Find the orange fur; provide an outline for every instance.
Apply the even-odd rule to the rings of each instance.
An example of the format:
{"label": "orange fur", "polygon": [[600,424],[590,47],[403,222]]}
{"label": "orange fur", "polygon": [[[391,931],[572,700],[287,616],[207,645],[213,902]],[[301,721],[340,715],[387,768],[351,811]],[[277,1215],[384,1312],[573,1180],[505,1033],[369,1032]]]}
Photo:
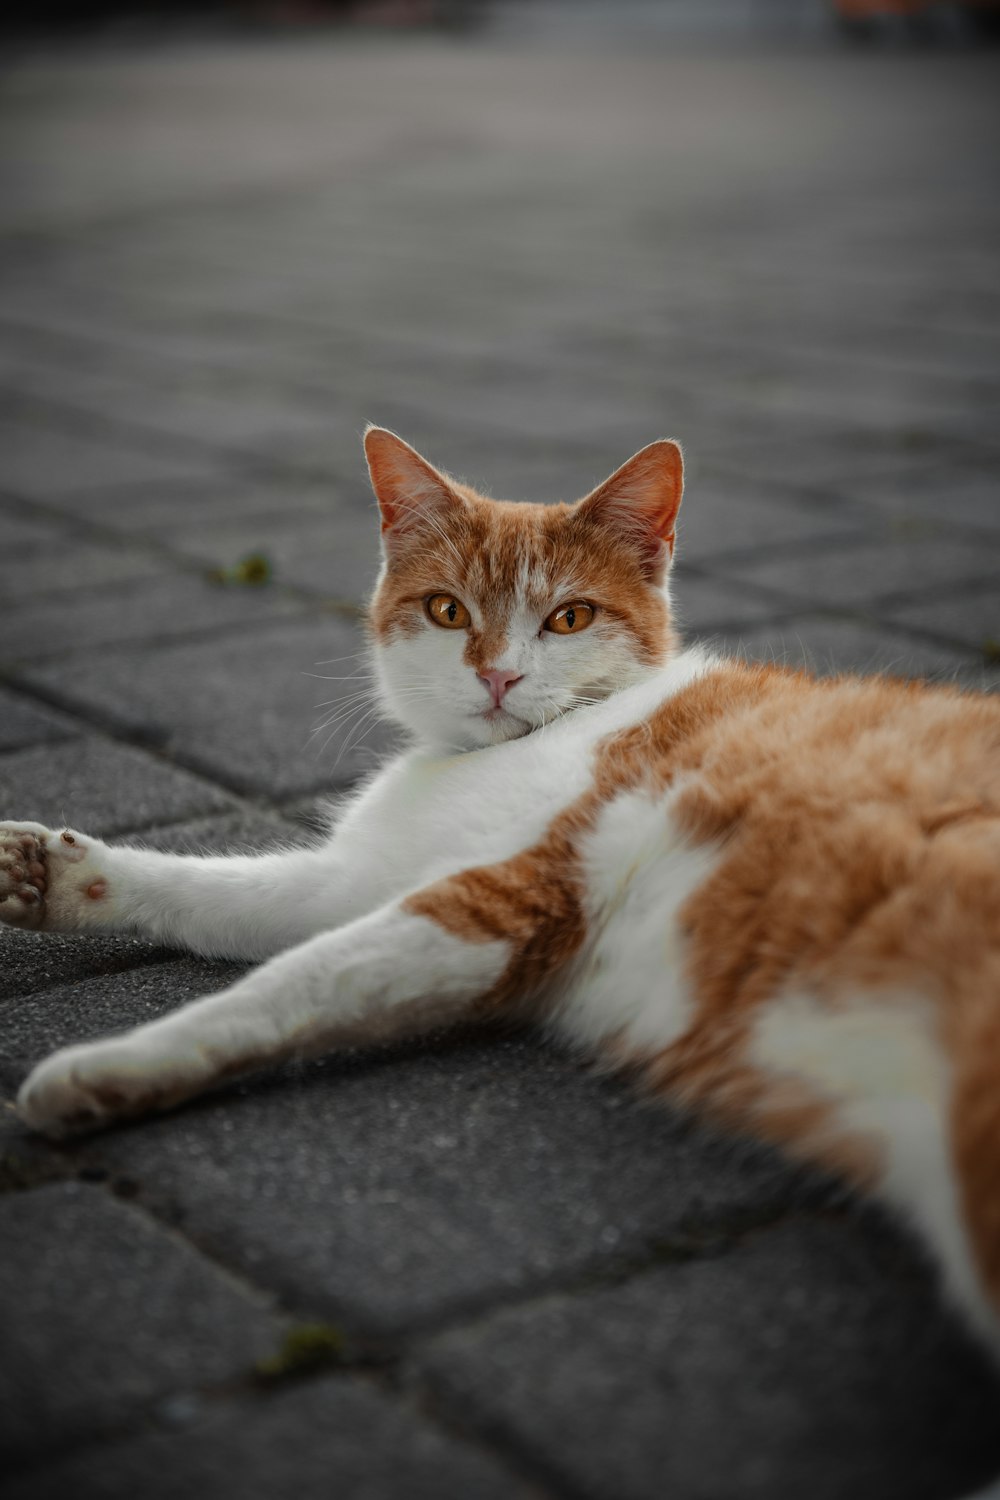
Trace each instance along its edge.
{"label": "orange fur", "polygon": [[[835,1008],[844,990],[920,992],[936,1007],[938,1035],[956,1070],[952,1128],[957,1171],[974,1249],[985,1283],[1000,1302],[1000,702],[884,679],[818,681],[778,668],[729,663],[684,690],[643,723],[611,738],[597,756],[593,788],[554,821],[541,843],[503,865],[460,874],[409,899],[408,906],[474,942],[502,936],[513,942],[512,962],[489,1003],[510,1003],[574,956],[585,938],[579,851],[602,806],[619,792],[642,786],[663,789],[684,772],[688,778],[673,809],[692,842],[720,844],[723,858],[681,911],[697,1014],[680,1041],[641,1062],[654,1085],[834,1168],[864,1187],[872,1181],[879,1163],[869,1142],[833,1128],[829,1106],[804,1087],[763,1076],[746,1058],[746,1037],[760,1007],[794,984],[807,988]],[[975,790],[957,799],[956,786]]]}

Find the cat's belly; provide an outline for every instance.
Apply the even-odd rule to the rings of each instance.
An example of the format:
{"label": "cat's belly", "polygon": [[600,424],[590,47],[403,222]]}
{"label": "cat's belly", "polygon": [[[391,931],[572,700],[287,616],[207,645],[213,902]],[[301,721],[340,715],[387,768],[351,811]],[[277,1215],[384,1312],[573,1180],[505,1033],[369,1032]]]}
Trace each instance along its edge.
{"label": "cat's belly", "polygon": [[720,857],[713,845],[692,846],[680,833],[672,810],[681,788],[671,787],[664,791],[632,790],[621,793],[600,810],[595,825],[580,843],[588,934],[583,950],[563,979],[553,1018],[559,1031],[588,1046],[610,1042],[635,1059],[671,1044],[687,1027],[691,1013],[691,996],[684,974],[683,938],[677,917],[688,898],[715,869]]}

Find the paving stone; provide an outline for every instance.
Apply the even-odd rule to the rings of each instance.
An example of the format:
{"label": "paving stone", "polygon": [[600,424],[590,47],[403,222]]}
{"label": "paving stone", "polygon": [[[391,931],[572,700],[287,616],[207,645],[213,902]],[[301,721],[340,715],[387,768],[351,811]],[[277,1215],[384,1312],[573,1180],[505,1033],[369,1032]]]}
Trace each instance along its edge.
{"label": "paving stone", "polygon": [[367,1383],[343,1377],[314,1380],[307,1384],[220,1404],[184,1396],[161,1402],[162,1424],[175,1427],[77,1453],[12,1480],[5,1488],[6,1500],[35,1500],[71,1494],[85,1500],[178,1500],[179,1495],[211,1496],[213,1500],[270,1500],[293,1495],[299,1500],[329,1500],[332,1494],[355,1500],[501,1500],[540,1500],[542,1492],[453,1436],[435,1427],[415,1405],[390,1398]]}
{"label": "paving stone", "polygon": [[216,470],[216,465],[195,452],[175,451],[131,437],[114,437],[98,432],[65,431],[57,424],[11,420],[0,422],[0,489],[31,498],[64,503],[94,487],[110,483],[140,483],[149,479],[201,477]]}
{"label": "paving stone", "polygon": [[851,499],[865,483],[905,483],[908,474],[918,473],[928,460],[925,451],[907,452],[902,440],[892,441],[889,433],[864,434],[868,441],[858,442],[856,429],[852,428],[851,439],[842,436],[803,442],[792,427],[791,437],[787,432],[789,418],[798,419],[802,413],[785,410],[780,420],[758,417],[752,425],[757,431],[718,432],[705,456],[705,468],[720,479],[748,479],[756,485],[784,486],[789,492],[823,492],[833,499]]}
{"label": "paving stone", "polygon": [[599,1500],[722,1497],[731,1500],[840,1500],[847,1494],[859,1500],[952,1500],[1000,1472],[999,1382],[995,1370],[943,1308],[914,1254],[896,1235],[861,1223],[801,1219],[764,1232],[721,1256],[662,1266],[616,1286],[535,1300],[439,1338],[418,1361],[438,1392],[484,1431],[527,1452],[570,1493]]}
{"label": "paving stone", "polygon": [[743,558],[736,562],[723,561],[712,564],[712,572],[738,581],[767,586],[817,606],[870,609],[882,600],[917,596],[930,589],[953,588],[963,583],[987,583],[1000,576],[1000,546],[946,535],[933,537],[922,534],[916,538],[901,534],[880,544],[829,545],[820,550],[808,549],[765,558]]}
{"label": "paving stone", "polygon": [[0,564],[0,599],[7,614],[15,604],[45,596],[134,580],[150,580],[162,577],[169,567],[161,558],[134,546],[73,541],[56,544],[27,554],[15,552]]}
{"label": "paving stone", "polygon": [[0,1197],[0,1299],[4,1332],[4,1358],[0,1367],[0,1445],[8,1465],[34,1450],[52,1450],[74,1438],[91,1437],[97,1429],[127,1420],[167,1392],[204,1387],[249,1370],[255,1360],[274,1351],[282,1325],[263,1299],[249,1294],[174,1236],[166,1233],[136,1209],[81,1184],[58,1184]]}
{"label": "paving stone", "polygon": [[[366,1334],[384,1336],[460,1314],[513,1291],[575,1277],[597,1266],[650,1253],[655,1244],[710,1240],[833,1190],[796,1174],[771,1154],[714,1135],[668,1112],[639,1102],[626,1084],[589,1074],[530,1038],[484,1041],[461,1036],[288,1068],[167,1117],[100,1136],[71,1149],[85,1159],[134,1180],[210,1250],[295,1306],[313,1308]],[[67,991],[40,996],[12,1017],[9,1047],[46,1049],[90,1004]],[[108,982],[122,993],[125,1010],[132,1011],[125,978]]]}
{"label": "paving stone", "polygon": [[945,463],[928,467],[916,474],[891,475],[876,481],[867,481],[856,486],[852,494],[856,500],[890,515],[903,518],[926,519],[946,528],[954,525],[980,528],[992,534],[1000,530],[1000,466],[992,468]]}
{"label": "paving stone", "polygon": [[178,537],[174,544],[181,550],[213,567],[230,567],[247,553],[259,553],[269,559],[276,583],[310,591],[324,598],[360,606],[372,591],[379,566],[379,528],[375,504],[334,509],[332,501],[328,515],[316,519],[264,520],[219,526],[199,526],[187,536]]}
{"label": "paving stone", "polygon": [[37,821],[56,828],[68,825],[104,837],[141,828],[150,824],[224,811],[234,806],[234,798],[214,785],[134,748],[93,736],[51,746],[41,746],[0,756],[0,807],[4,818],[19,821]]}
{"label": "paving stone", "polygon": [[[0,1037],[0,1079],[13,1096],[29,1069],[51,1052],[66,1046],[121,1032],[154,1019],[196,998],[224,987],[246,972],[246,965],[165,954],[167,962],[156,962],[165,952],[147,945],[145,954],[137,950],[141,966],[124,972],[91,972],[91,977],[80,977],[52,988],[11,995],[3,1004],[3,1033]],[[18,952],[15,944],[32,941],[21,934],[14,934],[13,952]],[[82,952],[94,958],[93,948]]]}
{"label": "paving stone", "polygon": [[176,956],[173,950],[153,945],[140,938],[121,936],[100,937],[79,935],[25,933],[3,926],[0,930],[0,1001],[122,971],[167,961]]}
{"label": "paving stone", "polygon": [[356,748],[350,747],[354,731],[347,729],[329,739],[309,732],[332,708],[316,709],[318,700],[341,701],[358,688],[358,679],[330,680],[357,671],[364,659],[361,628],[332,614],[304,623],[281,623],[234,638],[132,651],[106,651],[99,658],[24,668],[25,681],[39,683],[69,704],[81,704],[239,791],[280,797],[343,784],[374,766],[390,740],[381,726],[361,736]]}
{"label": "paving stone", "polygon": [[21,556],[56,547],[66,539],[66,528],[42,516],[30,514],[26,506],[17,501],[5,501],[0,493],[0,556],[9,560],[16,555]]}
{"label": "paving stone", "polygon": [[67,716],[42,706],[11,689],[0,686],[0,754],[41,743],[48,743],[80,735],[81,725]]}
{"label": "paving stone", "polygon": [[994,581],[978,588],[969,587],[956,594],[934,594],[914,604],[887,608],[884,612],[886,618],[902,626],[911,626],[963,645],[989,657],[1000,656],[1000,582]]}
{"label": "paving stone", "polygon": [[77,412],[92,413],[99,421],[145,429],[153,434],[217,445],[221,448],[268,448],[278,437],[288,441],[331,433],[331,411],[303,399],[301,393],[277,387],[261,390],[260,383],[230,373],[227,380],[202,369],[179,372],[161,368],[143,369],[133,361],[131,367],[91,369],[83,379],[80,371],[40,366],[22,370],[12,389],[2,392],[3,398],[25,394],[58,403],[66,402]]}
{"label": "paving stone", "polygon": [[732,552],[768,551],[807,541],[811,547],[822,550],[858,530],[857,519],[832,504],[808,506],[770,498],[757,485],[734,479],[728,483],[707,476],[689,487],[678,520],[677,558],[696,563]]}
{"label": "paving stone", "polygon": [[[288,478],[269,482],[258,476],[226,474],[200,481],[165,481],[123,486],[107,486],[87,499],[87,516],[105,525],[161,541],[181,541],[207,525],[234,524],[251,528],[258,520],[334,518],[341,503],[341,493],[330,479],[326,483]],[[364,491],[363,473],[358,467],[358,490]]]}
{"label": "paving stone", "polygon": [[701,634],[726,628],[753,627],[755,623],[790,613],[787,598],[769,589],[748,587],[691,572],[681,562],[672,576],[670,592],[672,615],[675,624],[687,639],[697,639]]}
{"label": "paving stone", "polygon": [[869,674],[880,672],[903,677],[925,677],[950,682],[978,664],[957,648],[953,651],[898,631],[847,618],[802,614],[764,626],[737,631],[725,628],[712,638],[721,649],[756,659],[792,666],[803,665],[819,675],[827,676],[842,672]]}
{"label": "paving stone", "polygon": [[[202,578],[171,572],[160,576],[100,589],[77,589],[36,600],[26,599],[16,610],[0,608],[0,656],[14,662],[55,654],[67,654],[121,641],[129,643],[208,633],[212,630],[300,612],[301,606],[273,586],[242,587],[221,585]],[[235,562],[253,548],[247,548],[232,557]]]}

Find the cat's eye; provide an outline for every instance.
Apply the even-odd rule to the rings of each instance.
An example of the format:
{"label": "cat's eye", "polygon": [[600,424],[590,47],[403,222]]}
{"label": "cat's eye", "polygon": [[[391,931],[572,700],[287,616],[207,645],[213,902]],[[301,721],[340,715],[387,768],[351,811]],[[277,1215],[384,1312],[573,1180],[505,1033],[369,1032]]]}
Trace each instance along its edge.
{"label": "cat's eye", "polygon": [[543,623],[545,629],[558,634],[567,635],[581,632],[591,624],[595,615],[594,607],[581,601],[561,606],[550,614]]}
{"label": "cat's eye", "polygon": [[426,602],[426,610],[429,617],[434,623],[446,629],[465,629],[471,624],[471,617],[467,608],[452,595],[442,593],[431,596]]}

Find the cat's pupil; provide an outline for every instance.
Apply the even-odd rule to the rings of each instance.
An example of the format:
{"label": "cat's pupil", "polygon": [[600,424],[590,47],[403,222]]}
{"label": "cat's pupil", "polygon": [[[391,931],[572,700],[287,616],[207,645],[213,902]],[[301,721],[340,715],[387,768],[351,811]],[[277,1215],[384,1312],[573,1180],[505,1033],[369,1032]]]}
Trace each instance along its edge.
{"label": "cat's pupil", "polygon": [[452,624],[455,620],[457,615],[457,607],[454,599],[448,606],[446,613],[449,620]]}
{"label": "cat's pupil", "polygon": [[573,608],[569,608],[566,612],[565,618],[568,627],[571,631],[575,625],[575,612]]}

